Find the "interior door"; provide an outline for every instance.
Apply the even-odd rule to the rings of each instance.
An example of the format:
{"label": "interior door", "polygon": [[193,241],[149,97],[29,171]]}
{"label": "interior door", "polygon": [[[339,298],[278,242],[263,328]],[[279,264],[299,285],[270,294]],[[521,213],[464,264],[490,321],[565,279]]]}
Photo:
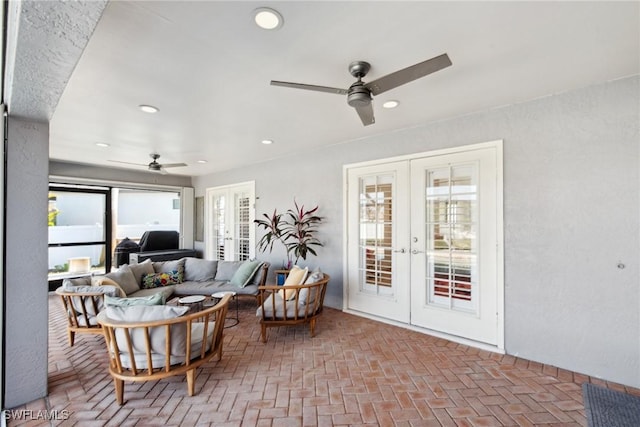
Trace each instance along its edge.
{"label": "interior door", "polygon": [[408,162],[396,162],[383,165],[349,169],[348,174],[348,210],[349,214],[348,249],[348,291],[347,308],[403,322],[409,322],[409,289],[407,285],[409,278],[408,234],[409,230],[406,215],[409,207],[408,192]]}
{"label": "interior door", "polygon": [[255,228],[252,223],[255,218],[255,196],[253,182],[243,184],[207,189],[205,230],[206,238],[206,258],[211,259],[234,261],[246,260],[255,257]]}
{"label": "interior door", "polygon": [[497,212],[496,149],[486,149],[426,158],[411,161],[411,324],[490,344],[498,344],[498,258]]}

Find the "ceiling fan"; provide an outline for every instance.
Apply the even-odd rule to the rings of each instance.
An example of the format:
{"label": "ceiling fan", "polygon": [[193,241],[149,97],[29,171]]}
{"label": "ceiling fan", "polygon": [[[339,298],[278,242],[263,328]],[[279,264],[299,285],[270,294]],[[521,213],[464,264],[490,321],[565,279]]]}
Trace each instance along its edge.
{"label": "ceiling fan", "polygon": [[367,83],[362,81],[370,69],[370,64],[364,61],[354,61],[348,67],[350,74],[358,80],[347,89],[271,80],[271,85],[346,95],[348,104],[355,108],[364,126],[372,125],[375,121],[372,104],[372,95],[378,95],[387,91],[435,72],[452,65],[451,61],[446,53],[389,74]]}
{"label": "ceiling fan", "polygon": [[163,174],[169,174],[164,168],[181,167],[189,166],[185,163],[181,163],[161,164],[157,161],[160,157],[160,154],[155,153],[151,153],[150,156],[153,160],[148,164],[143,164],[133,163],[113,160],[109,160],[112,162],[135,165],[138,166],[146,166],[149,171],[156,172]]}

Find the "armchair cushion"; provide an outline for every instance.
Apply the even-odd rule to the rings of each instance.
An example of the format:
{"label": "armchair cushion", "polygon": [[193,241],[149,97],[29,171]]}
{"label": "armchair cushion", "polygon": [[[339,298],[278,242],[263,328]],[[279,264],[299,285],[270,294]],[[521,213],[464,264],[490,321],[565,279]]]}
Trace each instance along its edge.
{"label": "armchair cushion", "polygon": [[[102,315],[112,320],[124,322],[146,322],[171,319],[184,315],[190,308],[186,307],[162,306],[147,306],[139,305],[127,307],[114,307],[108,306]],[[165,366],[166,358],[167,330],[166,326],[149,327],[149,340],[151,348],[151,362],[153,369]],[[170,326],[170,361],[171,365],[183,363],[186,357],[186,323],[178,323]],[[130,329],[131,342],[136,368],[141,369],[147,369],[146,336],[144,328]],[[198,357],[202,346],[204,322],[192,322],[191,327],[191,357]],[[124,330],[118,328],[115,333],[116,343],[121,354],[122,367],[130,369],[132,365]],[[213,334],[215,330],[214,322],[209,322],[207,326],[207,350],[210,345]]]}
{"label": "armchair cushion", "polygon": [[[95,325],[98,323],[90,321],[104,308],[104,302],[102,298],[95,299],[96,302],[94,306],[92,295],[99,293],[103,294],[106,296],[116,296],[119,292],[117,288],[112,286],[68,286],[63,288],[64,292],[77,294],[70,297],[71,307],[76,313],[81,314],[86,310],[86,313],[89,318],[89,324]],[[78,322],[83,323],[79,326],[86,326],[87,322],[83,315],[78,317]],[[83,296],[83,294],[87,294],[87,296]]]}
{"label": "armchair cushion", "polygon": [[[285,314],[285,304],[283,299],[279,293],[275,293],[270,295],[257,310],[256,315],[261,318],[263,314],[262,312],[264,309],[264,316],[267,318],[278,318],[276,319],[294,318],[296,307],[295,301],[287,301],[286,308],[286,317]],[[297,306],[299,315],[304,313],[306,303],[298,302]],[[295,291],[292,290],[293,296],[295,298]],[[276,310],[274,312],[274,305]],[[275,304],[273,301],[275,298]]]}
{"label": "armchair cushion", "polygon": [[[187,307],[182,307],[159,305],[154,306],[140,305],[125,307],[107,306],[104,312],[106,317],[112,320],[128,323],[147,322],[171,319],[184,315],[190,309]],[[184,351],[186,339],[186,332],[185,325],[180,323],[171,326],[171,355],[184,355]],[[165,331],[163,327],[156,327],[149,330],[151,347],[154,353],[164,354],[166,345]],[[132,337],[133,350],[134,354],[139,353],[144,356],[146,352],[144,329],[135,329]],[[123,330],[119,329],[116,334],[116,338],[118,346],[121,352],[126,351],[127,348],[126,339],[123,334]]]}
{"label": "armchair cushion", "polygon": [[127,298],[113,297],[106,295],[105,298],[104,303],[106,307],[112,306],[125,307],[139,305],[164,305],[165,301],[164,295],[161,293],[157,293],[146,297],[131,297]]}
{"label": "armchair cushion", "polygon": [[111,286],[115,287],[118,291],[118,296],[123,298],[127,296],[126,292],[124,290],[118,283],[111,279],[104,276],[95,276],[91,278],[91,286]]}

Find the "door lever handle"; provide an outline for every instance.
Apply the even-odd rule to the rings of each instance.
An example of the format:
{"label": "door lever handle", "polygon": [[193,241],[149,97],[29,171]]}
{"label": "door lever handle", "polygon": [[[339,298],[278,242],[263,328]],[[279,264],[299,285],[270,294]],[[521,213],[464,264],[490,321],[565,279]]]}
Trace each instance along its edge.
{"label": "door lever handle", "polygon": [[421,251],[414,249],[410,252],[413,254],[424,253],[424,251]]}
{"label": "door lever handle", "polygon": [[404,253],[407,251],[403,248],[399,249],[401,250],[395,250],[392,252],[399,253]]}

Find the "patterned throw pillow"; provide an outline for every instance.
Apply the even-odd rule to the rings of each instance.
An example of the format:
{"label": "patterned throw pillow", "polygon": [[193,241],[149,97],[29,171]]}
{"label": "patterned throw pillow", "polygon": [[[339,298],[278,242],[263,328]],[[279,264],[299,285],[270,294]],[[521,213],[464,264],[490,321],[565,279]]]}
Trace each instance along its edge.
{"label": "patterned throw pillow", "polygon": [[164,286],[173,285],[181,283],[179,274],[178,270],[174,270],[169,272],[164,272],[152,274],[147,274],[143,276],[142,285],[143,289],[147,289],[160,287]]}

